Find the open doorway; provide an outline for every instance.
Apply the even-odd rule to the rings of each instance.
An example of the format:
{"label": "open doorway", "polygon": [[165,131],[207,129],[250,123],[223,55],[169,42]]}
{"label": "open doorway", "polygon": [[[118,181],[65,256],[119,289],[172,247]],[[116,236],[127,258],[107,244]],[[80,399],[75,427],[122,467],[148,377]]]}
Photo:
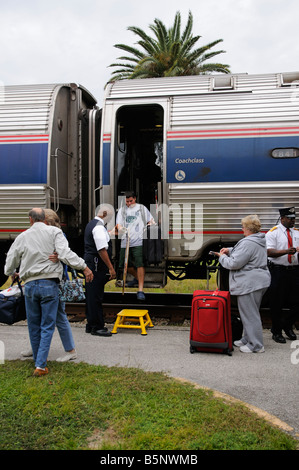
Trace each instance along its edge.
{"label": "open doorway", "polygon": [[142,105],[138,106],[125,106],[120,109],[117,114],[117,154],[115,160],[115,194],[117,199],[124,191],[134,190],[137,195],[138,202],[144,205],[149,209],[151,205],[158,203],[158,187],[163,178],[163,108],[158,105]]}

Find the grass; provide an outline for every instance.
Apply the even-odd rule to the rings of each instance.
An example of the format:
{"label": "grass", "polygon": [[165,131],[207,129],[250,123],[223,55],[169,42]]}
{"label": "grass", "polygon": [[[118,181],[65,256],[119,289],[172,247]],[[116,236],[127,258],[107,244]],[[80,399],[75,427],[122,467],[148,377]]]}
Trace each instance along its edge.
{"label": "grass", "polygon": [[0,420],[1,424],[0,443],[0,450],[83,450],[87,449],[108,450],[289,450],[296,450],[297,440],[253,414],[242,404],[225,402],[221,399],[213,397],[210,391],[196,388],[187,383],[181,383],[161,373],[148,373],[138,369],[95,366],[82,363],[48,363],[52,374],[37,378],[32,376],[33,366],[32,361],[6,361],[0,368]]}
{"label": "grass", "polygon": [[[227,403],[215,397],[207,390],[194,388],[191,384],[183,384],[160,373],[148,373],[137,369],[95,366],[82,363],[59,364],[55,362],[49,362],[50,375],[39,378],[32,377],[33,365],[31,361],[6,361],[0,368],[0,450],[135,450],[296,450],[299,444],[294,438],[258,417],[241,404]],[[199,280],[171,281],[162,289],[145,289],[148,292],[192,293],[197,289],[206,289],[206,282]],[[112,280],[106,286],[106,291],[119,291]],[[210,289],[216,288],[215,278],[212,274]]]}
{"label": "grass", "polygon": [[[164,293],[169,293],[180,294],[184,293],[191,294],[198,289],[207,289],[207,281],[199,279],[175,280],[168,279],[166,286],[163,288],[145,288],[143,292]],[[112,292],[117,291],[121,291],[121,288],[115,286],[115,281],[109,281],[105,287],[105,291],[110,291]],[[216,289],[217,285],[216,278],[216,274],[212,274],[209,283],[209,289],[211,290]],[[126,292],[133,292],[137,288],[134,289],[126,288]]]}
{"label": "grass", "polygon": [[[174,280],[168,278],[166,286],[163,288],[145,288],[144,290],[145,292],[162,293],[186,293],[191,294],[197,289],[207,289],[207,281],[200,279]],[[105,291],[116,292],[120,292],[121,288],[115,286],[115,280],[113,280],[108,282],[105,286]],[[209,289],[215,289],[217,286],[216,275],[215,273],[211,273],[209,284]],[[1,290],[5,289],[9,287],[11,283],[11,278],[8,278],[6,282],[0,288]],[[134,289],[126,288],[126,291],[133,292],[136,288]]]}

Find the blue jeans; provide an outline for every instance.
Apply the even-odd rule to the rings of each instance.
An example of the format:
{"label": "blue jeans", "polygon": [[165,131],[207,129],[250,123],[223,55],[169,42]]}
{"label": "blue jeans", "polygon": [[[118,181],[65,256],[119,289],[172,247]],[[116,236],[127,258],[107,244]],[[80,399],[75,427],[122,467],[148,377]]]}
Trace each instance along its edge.
{"label": "blue jeans", "polygon": [[29,335],[36,367],[45,368],[47,364],[47,360],[51,342],[56,323],[59,300],[59,284],[52,280],[40,279],[41,280],[30,281],[25,284],[25,301],[28,327],[29,331]]}
{"label": "blue jeans", "polygon": [[56,325],[65,351],[70,351],[74,349],[75,349],[75,344],[73,338],[71,327],[68,320],[67,316],[65,312],[65,304],[59,300],[58,310],[57,315]]}

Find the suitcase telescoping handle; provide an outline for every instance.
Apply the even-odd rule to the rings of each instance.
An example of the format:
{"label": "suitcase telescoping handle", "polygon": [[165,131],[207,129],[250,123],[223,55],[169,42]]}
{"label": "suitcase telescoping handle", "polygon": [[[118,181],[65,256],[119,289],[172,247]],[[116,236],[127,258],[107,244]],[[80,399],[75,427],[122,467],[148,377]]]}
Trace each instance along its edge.
{"label": "suitcase telescoping handle", "polygon": [[[209,276],[210,278],[209,270],[209,266],[207,266],[207,290],[209,290]],[[217,295],[219,291],[219,287],[217,286],[215,290],[212,293],[211,291],[211,295]]]}

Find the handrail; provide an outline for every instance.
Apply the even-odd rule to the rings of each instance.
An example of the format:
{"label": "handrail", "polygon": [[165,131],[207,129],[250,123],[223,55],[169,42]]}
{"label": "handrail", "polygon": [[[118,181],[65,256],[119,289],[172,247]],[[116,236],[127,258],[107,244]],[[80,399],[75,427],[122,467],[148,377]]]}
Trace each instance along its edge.
{"label": "handrail", "polygon": [[[68,153],[63,150],[59,148],[55,148],[55,153],[51,155],[51,157],[55,157],[55,164],[56,184],[56,202],[54,198],[54,210],[56,212],[58,212],[59,206],[59,183],[58,168],[58,164],[57,160],[58,156],[58,152],[60,152],[68,156],[73,157],[73,153]],[[54,188],[50,188],[54,190],[54,196],[55,198],[55,192]]]}

